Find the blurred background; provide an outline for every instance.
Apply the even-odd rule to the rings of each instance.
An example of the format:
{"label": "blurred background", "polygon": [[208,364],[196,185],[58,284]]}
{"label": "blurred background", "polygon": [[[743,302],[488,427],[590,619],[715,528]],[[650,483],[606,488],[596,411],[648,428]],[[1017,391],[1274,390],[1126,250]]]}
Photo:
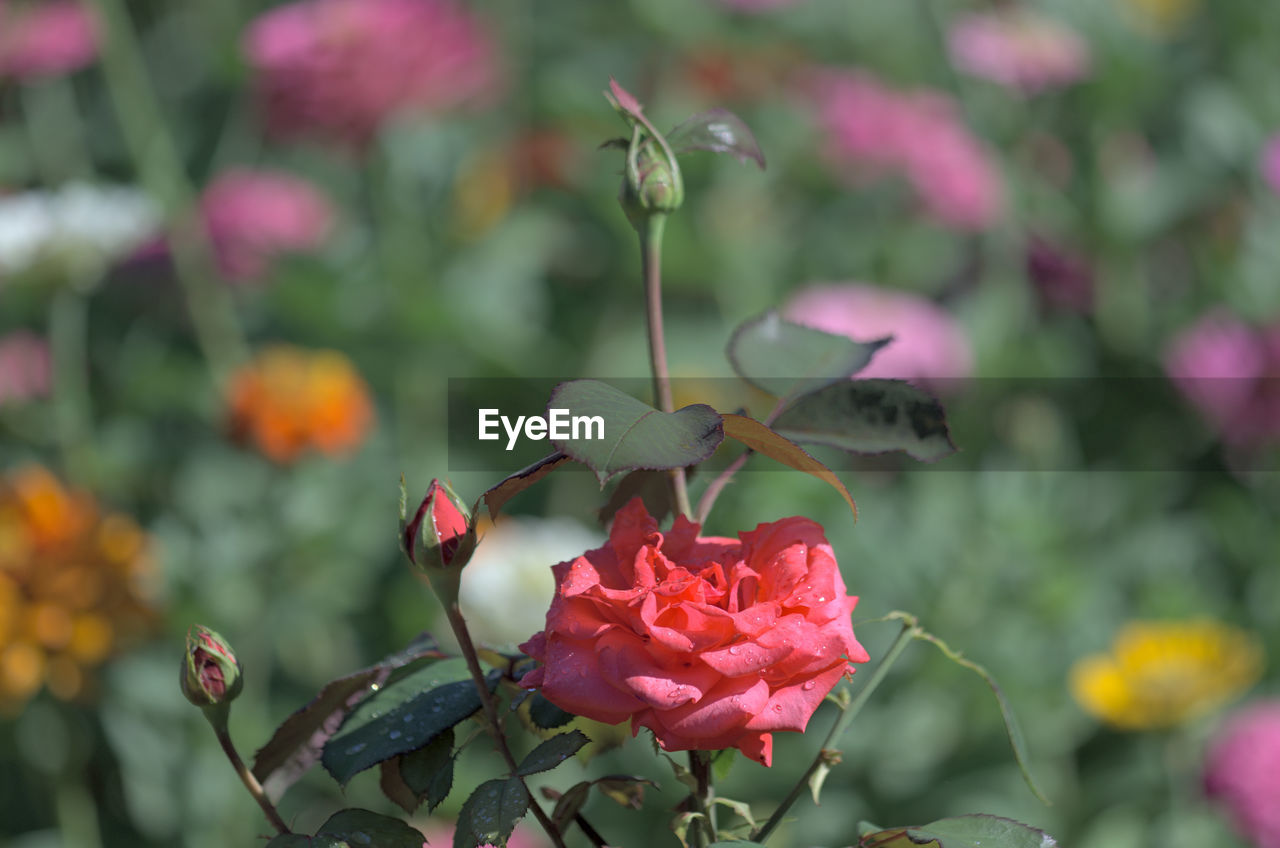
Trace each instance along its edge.
{"label": "blurred background", "polygon": [[[616,204],[620,155],[596,148],[623,128],[601,94],[614,75],[663,129],[709,107],[729,107],[751,125],[769,162],[765,172],[705,153],[683,159],[688,200],[666,229],[668,351],[678,377],[727,377],[723,346],[736,324],[767,309],[862,340],[893,334],[875,373],[935,382],[961,453],[930,466],[896,459],[862,468],[833,456],[861,509],[856,527],[830,489],[802,474],[748,470],[724,493],[707,531],[723,536],[796,513],[823,521],[863,620],[901,608],[996,675],[1020,719],[1048,808],[1023,786],[989,689],[922,643],[911,648],[849,732],[818,807],[803,798],[771,845],[850,846],[862,818],[887,827],[982,811],[1039,825],[1071,848],[1280,845],[1280,679],[1266,659],[1280,654],[1280,84],[1280,5],[1249,0],[903,0],[570,0],[537,6],[503,0],[223,0],[0,0],[0,844],[12,848],[252,845],[269,829],[176,683],[183,633],[195,621],[222,632],[248,669],[230,729],[246,756],[327,680],[375,661],[440,622],[438,605],[402,562],[395,540],[398,474],[416,494],[439,475],[470,501],[510,470],[452,472],[446,434],[447,379],[644,377],[646,368],[636,238]],[[587,473],[558,473],[514,501],[469,568],[463,598],[483,640],[517,644],[542,625],[533,597],[550,597],[549,565],[599,543],[601,494]],[[666,827],[682,789],[642,737],[589,766],[657,780],[639,813],[596,798],[586,812],[614,845],[676,844]],[[824,707],[808,735],[779,735],[773,769],[739,762],[718,789],[766,813],[800,774],[832,717]],[[395,813],[367,772],[342,791],[317,768],[279,802],[285,820],[311,830],[342,805]],[[423,828],[443,829],[494,763],[479,752],[461,758],[456,791]],[[895,624],[857,627],[874,659],[885,652]],[[547,781],[564,789],[582,767],[571,762]]]}

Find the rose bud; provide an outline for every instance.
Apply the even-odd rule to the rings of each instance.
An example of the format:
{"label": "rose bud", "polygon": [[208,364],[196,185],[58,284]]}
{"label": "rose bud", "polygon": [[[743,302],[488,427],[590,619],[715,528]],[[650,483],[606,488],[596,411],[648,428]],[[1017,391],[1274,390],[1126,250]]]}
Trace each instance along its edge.
{"label": "rose bud", "polygon": [[403,479],[401,486],[401,547],[412,563],[428,577],[433,589],[446,605],[456,602],[461,568],[470,560],[476,546],[477,536],[470,511],[448,484],[433,479],[424,498],[412,519],[408,520]]}
{"label": "rose bud", "polygon": [[231,701],[237,697],[243,687],[240,664],[225,640],[214,631],[200,625],[192,625],[187,634],[184,666],[180,680],[183,694],[191,703],[204,709],[211,722],[219,718],[224,722]]}

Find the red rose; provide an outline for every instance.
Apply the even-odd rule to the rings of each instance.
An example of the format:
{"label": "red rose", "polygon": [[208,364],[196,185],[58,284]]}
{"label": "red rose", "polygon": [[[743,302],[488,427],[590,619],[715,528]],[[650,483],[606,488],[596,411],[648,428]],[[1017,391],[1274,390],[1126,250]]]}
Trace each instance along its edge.
{"label": "red rose", "polygon": [[698,536],[699,526],[681,517],[665,535],[637,497],[617,514],[606,546],[553,567],[558,587],[543,630],[520,648],[543,664],[523,678],[524,686],[540,687],[544,696],[564,710],[610,724],[632,719],[632,734],[647,726],[665,750],[714,750],[733,747],[770,766],[773,730],[803,731],[818,705],[840,679],[869,657],[853,635],[850,615],[858,599],[848,595],[822,526],[799,516],[761,525],[737,539]]}

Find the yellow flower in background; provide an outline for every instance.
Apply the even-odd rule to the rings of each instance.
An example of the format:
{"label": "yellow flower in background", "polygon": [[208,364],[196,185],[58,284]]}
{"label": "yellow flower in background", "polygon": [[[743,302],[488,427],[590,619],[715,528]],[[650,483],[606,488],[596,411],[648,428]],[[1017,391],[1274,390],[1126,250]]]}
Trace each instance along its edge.
{"label": "yellow flower in background", "polygon": [[1121,729],[1143,730],[1173,727],[1207,713],[1240,695],[1259,678],[1262,668],[1262,650],[1255,637],[1244,631],[1210,620],[1129,623],[1117,634],[1110,653],[1081,658],[1071,669],[1070,682],[1073,695],[1086,711],[1108,724]]}
{"label": "yellow flower in background", "polygon": [[1133,18],[1150,30],[1160,34],[1167,34],[1177,29],[1199,8],[1200,0],[1124,0]]}
{"label": "yellow flower in background", "polygon": [[92,495],[64,488],[54,476],[42,468],[30,467],[0,477],[0,712],[19,708],[44,685],[60,699],[72,699],[84,690],[87,671],[103,662],[125,638],[144,629],[153,615],[141,584],[150,572],[145,535],[129,517],[101,512]]}

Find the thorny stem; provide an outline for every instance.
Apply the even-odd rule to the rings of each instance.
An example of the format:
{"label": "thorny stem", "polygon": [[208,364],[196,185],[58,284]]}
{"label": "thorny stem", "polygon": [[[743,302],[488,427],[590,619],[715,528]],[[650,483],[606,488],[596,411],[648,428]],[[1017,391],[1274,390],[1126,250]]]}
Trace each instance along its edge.
{"label": "thorny stem", "polygon": [[479,658],[462,613],[456,603],[446,604],[447,618],[456,637],[483,706],[487,728],[512,775],[518,779],[528,796],[530,809],[556,848],[566,848],[558,828],[546,813],[530,791],[524,777],[517,773],[518,765],[508,745],[500,723],[497,707],[494,702],[483,671],[479,663]]}
{"label": "thorny stem", "polygon": [[[655,397],[660,409],[668,414],[675,411],[665,347],[661,287],[661,248],[666,216],[662,213],[655,213],[648,216],[643,226],[639,227],[645,295],[649,350]],[[692,518],[693,513],[689,497],[685,468],[674,468],[669,473],[676,510],[687,518]]]}
{"label": "thorny stem", "polygon": [[915,617],[907,614],[893,616],[902,619],[904,626],[871,677],[851,702],[840,713],[813,760],[787,796],[766,822],[751,834],[750,841],[763,842],[781,822],[786,813],[800,796],[812,775],[818,770],[826,758],[836,752],[834,746],[883,680],[905,647],[922,632]]}
{"label": "thorny stem", "polygon": [[695,837],[690,841],[693,848],[709,845],[717,840],[717,827],[715,819],[715,794],[710,752],[691,749],[689,753],[690,769],[697,786],[691,797],[694,812],[701,815],[691,825],[691,834]]}
{"label": "thorny stem", "polygon": [[237,751],[225,726],[219,727],[215,723],[215,733],[224,752],[249,792],[257,802],[271,824],[279,834],[287,834],[291,832],[268,797],[258,780],[246,766]]}
{"label": "thorny stem", "polygon": [[106,33],[102,56],[104,75],[130,155],[146,189],[162,204],[177,277],[184,290],[195,335],[216,384],[220,389],[230,371],[246,357],[245,345],[228,293],[214,274],[210,248],[199,221],[193,216],[195,189],[187,175],[175,141],[165,123],[141,53],[140,46],[123,0],[92,0]]}

